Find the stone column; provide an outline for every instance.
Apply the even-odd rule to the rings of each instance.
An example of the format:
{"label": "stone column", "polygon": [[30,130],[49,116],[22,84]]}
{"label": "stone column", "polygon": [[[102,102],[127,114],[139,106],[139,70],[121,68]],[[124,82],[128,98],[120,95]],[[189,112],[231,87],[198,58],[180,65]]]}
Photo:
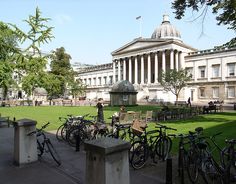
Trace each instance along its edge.
{"label": "stone column", "polygon": [[179,55],[178,51],[176,51],[175,58],[175,67],[178,72],[179,66]]}
{"label": "stone column", "polygon": [[170,50],[170,69],[174,69],[174,51],[172,50]]}
{"label": "stone column", "polygon": [[130,56],[129,61],[129,82],[132,83],[132,58]]}
{"label": "stone column", "polygon": [[36,126],[37,122],[33,120],[27,119],[21,119],[14,123],[14,163],[18,165],[31,163],[37,161],[38,159],[37,151],[36,134],[28,135],[27,134],[36,130]]}
{"label": "stone column", "polygon": [[138,56],[135,56],[135,84],[138,84]]}
{"label": "stone column", "polygon": [[124,58],[123,61],[123,80],[126,80],[126,58]]}
{"label": "stone column", "polygon": [[155,75],[154,73],[155,78],[154,82],[155,81],[154,83],[158,83],[158,52],[156,52],[155,55],[155,61],[154,65],[155,69],[154,68]]}
{"label": "stone column", "polygon": [[118,62],[118,81],[122,80],[121,79],[121,60],[120,59],[116,62]]}
{"label": "stone column", "polygon": [[179,65],[180,65],[179,68],[182,69],[184,68],[184,53],[180,52],[179,55],[180,55],[179,58],[180,58]]}
{"label": "stone column", "polygon": [[162,51],[162,69],[165,73],[166,69],[166,64],[165,55],[165,51],[166,50]]}
{"label": "stone column", "polygon": [[113,85],[116,81],[116,76],[115,78],[116,74],[116,64],[114,59],[113,64]]}
{"label": "stone column", "polygon": [[141,55],[141,84],[144,84],[144,57],[145,56]]}
{"label": "stone column", "polygon": [[128,150],[130,147],[130,143],[119,139],[115,139],[107,137],[103,138],[85,142],[84,147],[86,154],[86,179],[85,183],[88,184],[130,184],[129,163],[128,154]]}
{"label": "stone column", "polygon": [[146,83],[150,84],[151,82],[151,53],[149,53],[148,56],[148,67],[147,76],[148,82]]}

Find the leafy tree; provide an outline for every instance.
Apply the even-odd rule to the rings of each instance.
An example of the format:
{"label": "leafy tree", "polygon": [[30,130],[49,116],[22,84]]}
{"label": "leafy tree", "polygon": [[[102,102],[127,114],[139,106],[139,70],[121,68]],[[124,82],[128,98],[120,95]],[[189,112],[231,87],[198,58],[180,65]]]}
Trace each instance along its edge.
{"label": "leafy tree", "polygon": [[187,86],[187,82],[188,82],[191,80],[192,76],[188,72],[186,69],[181,69],[177,71],[176,69],[171,69],[165,72],[162,71],[161,76],[160,84],[163,86],[164,90],[168,92],[169,91],[176,96],[176,101],[178,101],[179,94],[181,90],[182,89]]}
{"label": "leafy tree", "polygon": [[71,85],[71,92],[72,96],[76,99],[78,96],[83,94],[86,86],[81,83],[83,82],[78,81],[74,81]]}
{"label": "leafy tree", "polygon": [[23,54],[19,57],[17,61],[18,71],[22,76],[22,88],[28,95],[32,95],[34,101],[34,96],[33,92],[36,87],[44,87],[44,82],[43,78],[47,75],[46,71],[46,66],[49,55],[46,55],[41,52],[40,47],[41,45],[49,42],[53,38],[52,31],[53,27],[49,27],[45,24],[51,19],[47,18],[43,18],[40,11],[37,6],[34,17],[33,14],[29,16],[28,20],[25,20],[29,27],[29,31],[25,32],[20,29],[15,25],[10,24],[15,30],[15,32],[20,39],[21,43],[29,44],[27,48],[23,50]]}
{"label": "leafy tree", "polygon": [[70,55],[66,53],[65,49],[62,47],[60,47],[55,50],[51,56],[51,65],[50,63],[51,69],[51,73],[54,74],[57,79],[61,81],[60,88],[61,88],[59,94],[59,95],[63,95],[66,96],[66,94],[65,94],[67,89],[74,88],[76,84],[74,81],[74,72],[72,67],[71,66],[70,61],[71,57]]}
{"label": "leafy tree", "polygon": [[[205,18],[206,12],[208,11],[208,7],[212,7],[212,10],[213,14],[216,14],[216,20],[218,21],[218,25],[227,25],[229,29],[236,31],[236,1],[234,0],[174,0],[173,4],[172,2],[172,8],[176,11],[174,12],[175,14],[177,19],[182,19],[187,9],[191,9],[194,11],[201,12],[199,16],[196,18],[203,17],[203,21]],[[236,37],[231,40],[222,46],[224,47],[231,47],[236,45]]]}
{"label": "leafy tree", "polygon": [[5,99],[7,97],[8,89],[14,85],[15,83],[12,77],[14,70],[15,65],[14,61],[16,56],[19,52],[18,46],[17,43],[17,38],[12,29],[6,24],[2,22],[0,22],[0,88],[2,89],[3,95],[3,99]]}

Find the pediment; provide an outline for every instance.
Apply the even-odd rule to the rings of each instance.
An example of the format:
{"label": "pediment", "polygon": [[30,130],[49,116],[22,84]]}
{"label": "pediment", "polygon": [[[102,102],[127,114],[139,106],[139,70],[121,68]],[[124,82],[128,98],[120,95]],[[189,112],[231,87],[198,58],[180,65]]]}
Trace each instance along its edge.
{"label": "pediment", "polygon": [[138,50],[147,49],[145,48],[150,48],[160,45],[158,44],[162,44],[166,42],[165,41],[155,40],[155,41],[148,39],[150,40],[144,39],[146,40],[141,39],[143,40],[139,39],[141,40],[135,40],[114,51],[112,53],[113,56],[118,54],[127,53],[125,52],[130,52]]}

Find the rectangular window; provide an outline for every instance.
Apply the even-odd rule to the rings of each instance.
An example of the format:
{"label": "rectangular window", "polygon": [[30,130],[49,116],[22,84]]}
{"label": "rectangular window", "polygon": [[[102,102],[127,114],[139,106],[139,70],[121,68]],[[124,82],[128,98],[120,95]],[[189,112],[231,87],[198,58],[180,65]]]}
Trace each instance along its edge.
{"label": "rectangular window", "polygon": [[228,65],[228,76],[235,76],[235,63],[231,63],[229,64]]}
{"label": "rectangular window", "polygon": [[107,84],[107,77],[104,77],[104,84]]}
{"label": "rectangular window", "polygon": [[110,85],[113,84],[113,76],[109,76],[109,83]]}
{"label": "rectangular window", "polygon": [[101,77],[98,77],[98,85],[101,85]]}
{"label": "rectangular window", "polygon": [[212,88],[213,90],[213,98],[219,98],[219,87],[214,87]]}
{"label": "rectangular window", "polygon": [[199,88],[200,97],[205,97],[205,88]]}
{"label": "rectangular window", "polygon": [[96,85],[96,78],[93,78],[93,85]]}
{"label": "rectangular window", "polygon": [[212,76],[213,78],[220,77],[219,73],[220,69],[220,65],[213,65],[212,68]]}
{"label": "rectangular window", "polygon": [[87,79],[84,79],[84,83],[86,86],[87,83]]}
{"label": "rectangular window", "polygon": [[192,80],[194,78],[193,71],[193,67],[187,67],[186,69],[189,75],[190,74],[192,77],[191,76]]}
{"label": "rectangular window", "polygon": [[234,98],[235,96],[235,87],[233,86],[229,87],[228,86],[227,94],[228,92],[228,98]]}
{"label": "rectangular window", "polygon": [[201,66],[200,68],[199,66],[199,74],[200,78],[205,78],[206,77],[205,74],[205,66]]}

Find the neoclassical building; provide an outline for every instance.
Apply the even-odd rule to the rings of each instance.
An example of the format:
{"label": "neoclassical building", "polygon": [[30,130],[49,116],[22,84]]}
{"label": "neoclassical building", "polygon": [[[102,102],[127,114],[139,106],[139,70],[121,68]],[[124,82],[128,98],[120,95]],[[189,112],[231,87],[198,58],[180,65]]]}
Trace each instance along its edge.
{"label": "neoclassical building", "polygon": [[163,15],[163,22],[155,29],[150,38],[137,38],[121,47],[111,53],[112,57],[112,63],[85,68],[79,71],[79,77],[87,87],[86,94],[89,99],[103,98],[109,101],[109,96],[108,94],[113,84],[121,80],[127,80],[134,85],[136,91],[138,91],[137,98],[138,101],[142,101],[148,96],[149,100],[160,101],[175,101],[175,96],[169,92],[165,92],[159,82],[161,71],[166,71],[170,69],[176,69],[185,68],[193,75],[192,80],[187,87],[182,90],[179,99],[186,101],[190,96],[193,102],[207,102],[210,100],[223,100],[228,103],[236,102],[235,96],[236,76],[235,72],[236,62],[236,48],[216,50],[218,49],[203,50],[199,51],[183,42],[180,32],[170,23],[168,15]]}

